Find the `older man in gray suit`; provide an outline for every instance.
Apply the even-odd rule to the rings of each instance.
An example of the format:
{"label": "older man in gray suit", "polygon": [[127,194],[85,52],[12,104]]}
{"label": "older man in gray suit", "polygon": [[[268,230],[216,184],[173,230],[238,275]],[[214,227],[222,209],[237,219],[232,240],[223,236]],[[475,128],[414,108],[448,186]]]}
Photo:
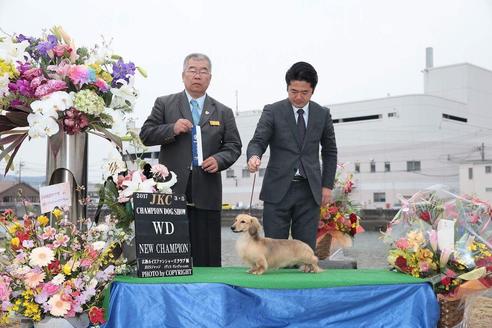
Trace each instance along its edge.
{"label": "older man in gray suit", "polygon": [[[264,202],[263,221],[264,229],[266,237],[288,239],[290,230],[293,238],[307,243],[314,250],[316,246],[316,235],[319,219],[319,205],[326,205],[330,201],[337,164],[337,149],[333,125],[329,110],[310,100],[318,81],[317,72],[309,63],[297,62],[286,72],[288,98],[265,107],[256,128],[254,135],[247,148],[248,167],[251,172],[256,172],[261,164],[261,158],[268,146],[270,146],[270,156],[263,181],[260,197]],[[320,144],[322,165],[320,168]]]}
{"label": "older man in gray suit", "polygon": [[[143,125],[139,136],[145,145],[161,145],[159,161],[177,174],[178,180],[172,191],[178,194],[186,194],[188,203],[188,212],[193,262],[194,266],[221,266],[221,229],[220,224],[222,197],[221,171],[230,167],[240,157],[242,145],[232,110],[206,94],[211,78],[211,61],[206,55],[194,53],[187,56],[184,61],[182,76],[185,91],[157,98],[151,113]],[[200,166],[192,163],[192,126],[200,126],[203,151],[203,162]]]}

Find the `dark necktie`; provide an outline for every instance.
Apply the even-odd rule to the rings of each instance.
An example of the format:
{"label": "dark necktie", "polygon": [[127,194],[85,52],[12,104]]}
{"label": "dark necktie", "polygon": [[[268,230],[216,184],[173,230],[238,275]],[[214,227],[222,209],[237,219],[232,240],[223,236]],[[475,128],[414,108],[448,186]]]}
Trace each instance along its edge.
{"label": "dark necktie", "polygon": [[[301,146],[301,150],[303,144],[306,132],[306,127],[304,117],[304,111],[302,108],[297,110],[298,116],[297,122],[297,126],[300,144]],[[299,165],[299,174],[304,177],[306,177],[302,162],[300,162]]]}
{"label": "dark necktie", "polygon": [[298,115],[297,124],[298,133],[301,146],[301,148],[303,144],[306,131],[306,127],[304,117],[304,111],[302,108],[297,110]]}

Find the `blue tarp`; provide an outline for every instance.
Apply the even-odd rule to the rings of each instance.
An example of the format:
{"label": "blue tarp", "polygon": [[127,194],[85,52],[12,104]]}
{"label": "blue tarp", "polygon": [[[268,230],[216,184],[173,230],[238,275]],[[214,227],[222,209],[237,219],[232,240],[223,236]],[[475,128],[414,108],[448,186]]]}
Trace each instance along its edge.
{"label": "blue tarp", "polygon": [[435,327],[439,318],[439,306],[430,285],[426,283],[416,284],[380,285],[306,289],[262,289],[246,288],[217,283],[171,284],[137,284],[114,282],[111,290],[110,307],[110,318],[103,328],[206,327],[397,327]]}

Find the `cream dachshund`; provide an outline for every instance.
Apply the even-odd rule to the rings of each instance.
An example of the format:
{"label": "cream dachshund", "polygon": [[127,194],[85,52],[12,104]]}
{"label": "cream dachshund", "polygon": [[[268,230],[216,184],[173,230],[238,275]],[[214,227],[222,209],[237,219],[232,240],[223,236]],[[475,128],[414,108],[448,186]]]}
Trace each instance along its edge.
{"label": "cream dachshund", "polygon": [[318,259],[314,254],[313,250],[304,242],[297,240],[276,239],[260,237],[261,226],[257,218],[245,214],[241,214],[236,217],[234,224],[231,226],[231,230],[236,233],[243,233],[236,243],[236,249],[239,255],[244,262],[251,266],[248,273],[260,275],[270,268],[273,269],[296,265],[301,265],[301,271],[308,272],[319,272],[323,271],[318,265]]}

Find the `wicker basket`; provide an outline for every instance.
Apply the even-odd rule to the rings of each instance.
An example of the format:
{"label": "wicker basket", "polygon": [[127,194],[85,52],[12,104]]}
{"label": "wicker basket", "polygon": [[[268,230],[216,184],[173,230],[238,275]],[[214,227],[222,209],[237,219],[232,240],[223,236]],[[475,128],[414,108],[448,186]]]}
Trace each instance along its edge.
{"label": "wicker basket", "polygon": [[441,299],[439,300],[440,310],[440,318],[438,324],[438,328],[451,328],[466,327],[465,312],[465,302],[461,300],[449,301]]}
{"label": "wicker basket", "polygon": [[324,235],[324,236],[317,240],[316,249],[315,253],[319,260],[323,260],[330,256],[330,250],[332,238],[331,234],[328,233]]}

